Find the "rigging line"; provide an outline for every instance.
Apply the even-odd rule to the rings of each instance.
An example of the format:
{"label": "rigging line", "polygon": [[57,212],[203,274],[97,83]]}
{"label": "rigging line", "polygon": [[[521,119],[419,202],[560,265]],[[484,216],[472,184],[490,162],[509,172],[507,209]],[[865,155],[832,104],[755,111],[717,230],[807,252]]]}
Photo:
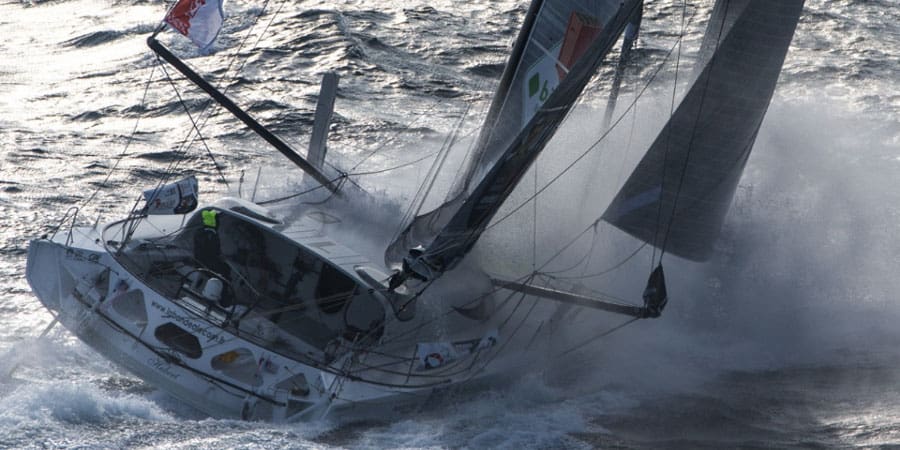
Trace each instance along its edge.
{"label": "rigging line", "polygon": [[[479,370],[472,370],[471,374],[467,380],[469,380],[480,372],[484,370],[497,359],[504,349],[512,342],[513,338],[525,324],[539,302],[539,298],[535,297],[530,308],[528,310],[512,332],[496,349],[487,359]],[[523,293],[523,296],[519,304],[524,300],[527,295]],[[517,309],[519,305],[516,306]]]}
{"label": "rigging line", "polygon": [[[389,370],[388,367],[395,366],[402,364],[406,365],[417,360],[417,358],[404,357],[404,360],[398,360],[391,362],[386,362],[374,364],[371,364],[363,362],[358,362],[355,368],[350,369],[348,373],[353,376],[361,377],[364,372],[373,372],[398,375],[407,375],[407,372],[403,372],[398,370]],[[446,374],[434,375],[437,378],[446,378]],[[369,351],[365,349],[364,353],[369,353]],[[411,375],[415,377],[420,375]]]}
{"label": "rigging line", "polygon": [[590,225],[586,228],[568,243],[561,248],[544,263],[538,270],[542,270],[546,267],[573,245],[585,234],[599,223],[600,219],[598,218]]}
{"label": "rigging line", "polygon": [[[277,203],[299,197],[319,190],[326,187],[323,185],[318,185],[311,188],[298,192],[281,197],[276,198],[262,201],[255,201],[256,204],[263,206],[271,204]],[[331,183],[342,182],[344,178],[343,176],[339,176],[330,180]],[[331,198],[330,196],[324,200],[326,201]]]}
{"label": "rigging line", "polygon": [[[165,66],[161,65],[161,67],[178,99],[190,121],[195,131],[197,136],[200,140],[213,163],[221,179],[227,187],[229,186],[228,182],[224,175],[220,166],[208,145],[206,140],[202,135],[198,126],[187,105],[183,99],[174,82],[170,76]],[[173,168],[177,168],[177,164]],[[159,61],[159,56],[156,57]]]}
{"label": "rigging line", "polygon": [[604,338],[621,329],[641,319],[639,318],[631,318],[623,323],[604,332],[588,339],[555,356],[557,358],[562,357],[578,350],[600,339]]}
{"label": "rigging line", "polygon": [[[593,297],[601,297],[611,303],[617,303],[621,306],[639,306],[632,303],[627,299],[604,292],[586,288],[587,287],[581,287],[585,290]],[[561,279],[542,272],[538,272],[537,274],[543,277],[547,286],[555,286],[549,281],[557,281]]]}
{"label": "rigging line", "polygon": [[[174,151],[176,156],[168,165],[164,172],[163,176],[158,179],[156,187],[157,190],[171,179],[172,179],[179,166],[184,159],[187,153],[185,145],[190,134],[185,137]],[[173,80],[161,60],[157,55],[157,64],[161,69],[178,97],[179,101],[183,108],[187,111],[186,103],[181,99],[180,94],[174,84]],[[138,202],[137,201],[132,212],[136,210]],[[191,120],[196,128],[196,125],[191,117]],[[220,176],[224,179],[220,169]],[[212,160],[215,164],[215,159]],[[189,111],[188,115],[190,119]],[[216,166],[218,170],[217,162]]]}
{"label": "rigging line", "polygon": [[[380,145],[375,148],[367,155],[354,165],[350,170],[351,172],[356,170],[361,165],[385,147],[399,136],[402,133],[398,130]],[[424,117],[429,116],[431,112],[446,99],[438,99],[438,100],[406,126],[407,129]],[[468,104],[466,111],[470,108],[472,104]],[[432,76],[435,72],[435,70],[431,70]]]}
{"label": "rigging line", "polygon": [[[523,291],[516,305],[505,319],[497,326],[498,330],[501,330],[505,328],[507,324],[511,321],[515,314],[521,306],[522,302],[529,296]],[[536,273],[532,273],[522,284],[529,284],[535,279]],[[535,308],[533,304],[532,309]]]}
{"label": "rigging line", "polygon": [[[416,332],[430,325],[447,316],[456,312],[455,308],[451,307],[451,308],[443,312],[438,316],[424,322],[408,330],[404,331],[393,337],[393,339],[383,343],[387,344],[391,344],[399,342],[403,342],[401,338]],[[480,295],[467,302],[462,304],[461,307],[466,307],[483,300],[498,292],[503,289],[502,287],[494,286],[490,291]],[[523,282],[533,275],[529,274],[519,278],[513,281],[519,282]],[[513,291],[504,302],[502,306],[505,306],[506,301],[507,301],[517,293]],[[386,320],[386,325],[389,323]]]}
{"label": "rigging line", "polygon": [[[408,379],[413,377],[422,378],[444,379],[455,376],[470,373],[477,360],[470,362],[468,365],[464,364],[469,357],[475,357],[485,349],[482,349],[464,356],[458,360],[445,364],[441,370],[430,373],[412,373],[412,370],[403,371],[391,370],[381,367],[388,367],[391,365],[396,365],[399,363],[386,364],[378,366],[368,365],[362,362],[358,363],[361,369],[355,372],[350,372],[351,376],[360,372],[374,370],[384,374],[404,376]],[[408,363],[417,361],[418,357],[413,357],[404,362]]]}
{"label": "rigging line", "polygon": [[415,360],[415,357],[403,356],[376,350],[373,348],[364,348],[356,347],[353,345],[345,345],[341,344],[339,348],[344,348],[350,351],[357,351],[361,353],[365,353],[367,355],[374,355],[392,359],[397,360],[392,364],[402,363],[400,362],[406,363],[411,360]]}
{"label": "rigging line", "polygon": [[[397,241],[403,233],[406,228],[410,226],[415,218],[418,217],[421,210],[437,179],[438,175],[446,161],[455,140],[454,136],[466,117],[464,115],[457,124],[453,131],[441,149],[437,151],[438,155],[426,174],[425,179],[419,187],[409,204],[400,220],[396,229],[391,238],[391,242]],[[468,112],[469,108],[468,106],[465,111]],[[417,162],[426,158],[420,158]],[[446,142],[450,142],[449,146]]]}
{"label": "rigging line", "polygon": [[398,314],[404,312],[409,305],[414,304],[425,291],[433,284],[435,280],[433,279],[428,281],[426,285],[408,300],[400,306],[401,307],[397,310]]}
{"label": "rigging line", "polygon": [[[324,185],[319,185],[300,192],[277,198],[258,202],[255,202],[259,205],[263,206],[280,202],[288,200],[302,196],[307,194],[324,188]],[[329,181],[333,183],[344,179],[344,176],[339,176]]]}
{"label": "rigging line", "polygon": [[[398,130],[390,136],[367,155],[354,165],[351,167],[350,172],[354,171],[361,165],[396,139],[402,132]],[[444,99],[439,99],[427,109],[406,125],[403,129],[407,129],[411,127],[424,117],[428,116],[435,108],[444,102]]]}
{"label": "rigging line", "polygon": [[[128,241],[139,225],[143,220],[143,215],[139,212],[138,208],[142,198],[138,195],[129,213],[129,220],[131,220],[125,227],[125,232],[123,241]],[[170,162],[168,168],[164,171],[163,175],[157,182],[155,189],[157,191],[166,183],[171,179],[184,154],[183,150],[178,149],[174,152],[177,156],[174,161]],[[158,55],[156,60],[167,80],[172,86],[178,96],[182,106],[187,110],[185,103],[181,99],[180,95],[174,87],[174,82],[166,70]],[[136,122],[135,131],[137,127]]]}
{"label": "rigging line", "polygon": [[[356,364],[361,368],[354,370],[348,370],[347,375],[359,379],[369,382],[372,381],[364,378],[358,373],[374,370],[382,374],[392,375],[410,378],[445,380],[441,382],[430,384],[434,385],[442,384],[446,381],[455,376],[469,372],[472,365],[466,366],[462,364],[467,357],[464,358],[456,362],[445,365],[441,371],[430,373],[412,373],[412,371],[403,371],[386,369],[360,362]],[[413,358],[406,363],[414,363],[419,359]]]}
{"label": "rigging line", "polygon": [[[126,141],[124,148],[117,158],[113,166],[108,172],[104,180],[97,187],[89,197],[82,203],[82,208],[91,203],[96,196],[106,185],[109,181],[113,173],[117,170],[119,165],[135,139],[141,119],[139,114],[133,128]],[[156,68],[154,65],[145,84],[141,100],[139,105],[140,109],[144,109],[149,89],[152,83]]]}
{"label": "rigging line", "polygon": [[367,176],[390,172],[396,170],[415,165],[419,163],[436,155],[441,150],[437,150],[430,153],[424,156],[406,163],[384,169],[365,172],[358,172],[348,173],[347,176],[352,177],[358,177]]}
{"label": "rigging line", "polygon": [[[265,0],[258,15],[249,28],[245,37],[241,41],[238,47],[231,57],[223,74],[230,72],[242,50],[249,40],[254,28],[257,26],[262,16],[268,8],[269,0]],[[199,128],[205,127],[209,120],[217,115],[219,110],[211,107],[215,105],[211,99],[207,99],[200,114],[202,118]],[[282,3],[262,32],[254,44],[252,48],[256,48],[267,30],[271,26],[284,4]],[[193,145],[197,138],[193,133],[193,127],[184,139],[183,144],[189,147]],[[240,65],[235,72],[235,76],[241,73],[249,60],[244,60]],[[232,85],[226,85],[221,90],[224,96]]]}
{"label": "rigging line", "polygon": [[[662,62],[653,73],[648,81],[622,114],[616,120],[593,144],[560,172],[549,180],[535,195],[540,195],[547,189],[554,184],[591,152],[596,149],[599,144],[605,140],[608,135],[612,132],[643,96],[664,67],[665,63],[671,55],[675,48],[674,44],[669,50]],[[526,199],[512,210],[485,228],[485,231],[492,229],[504,221],[517,212],[531,201],[533,196]]]}
{"label": "rigging line", "polygon": [[[418,215],[431,192],[444,165],[457,138],[459,131],[465,122],[467,115],[471,108],[471,104],[468,104],[450,134],[444,142],[440,151],[441,154],[436,158],[434,163],[428,172],[426,180],[418,190],[401,224],[406,222],[409,218]],[[402,232],[402,224],[401,227],[394,236],[395,240]]]}
{"label": "rigging line", "polygon": [[596,246],[598,231],[599,220],[597,220],[583,232],[573,239],[578,240],[585,234],[587,230],[594,229],[594,233],[592,234],[591,243],[586,253],[574,264],[567,268],[555,270],[556,271],[543,271],[540,273],[551,276],[554,274],[564,273],[575,269],[587,261],[591,257]]}
{"label": "rigging line", "polygon": [[[681,27],[678,42],[678,50],[675,62],[674,79],[672,89],[672,94],[670,104],[670,114],[666,126],[665,150],[663,160],[661,179],[661,185],[665,183],[667,163],[671,147],[671,137],[672,131],[671,120],[674,116],[678,82],[679,69],[685,31],[686,5],[686,0],[682,0],[682,7]],[[653,239],[653,247],[649,270],[652,271],[656,263],[656,259],[657,245],[660,238],[660,234],[662,227],[662,213],[664,189],[660,188],[657,210],[656,228]],[[659,260],[660,264],[664,254],[664,250],[660,250]],[[663,236],[664,244],[667,240],[667,236]],[[665,233],[669,233],[669,228],[667,228]]]}
{"label": "rigging line", "polygon": [[[449,203],[463,194],[468,190],[469,178],[475,173],[475,168],[471,165],[474,158],[478,158],[477,151],[478,143],[483,125],[480,127],[475,127],[466,134],[466,138],[474,136],[476,137],[470,140],[465,153],[454,171],[455,175],[452,183],[445,196],[443,204]],[[488,84],[488,80],[481,80],[475,84],[475,89],[471,92],[484,92],[485,88]],[[484,116],[490,108],[490,101],[486,102],[480,102],[482,106],[480,107],[479,116]],[[480,95],[476,95],[476,99],[480,98]]]}
{"label": "rigging line", "polygon": [[[478,144],[478,137],[475,133],[480,133],[481,127],[475,126],[465,137],[475,136],[475,138],[470,140],[466,150],[465,154],[455,172],[456,176],[450,190],[447,195],[445,201],[448,201],[457,195],[465,189],[465,176],[459,175],[468,175],[465,173]],[[481,80],[475,84],[474,92],[484,92],[488,84],[488,80]],[[480,117],[486,115],[490,107],[490,101],[486,102],[478,102],[481,104],[478,115]],[[475,95],[476,99],[470,100],[475,103],[482,95]]]}
{"label": "rigging line", "polygon": [[[470,354],[453,363],[449,363],[439,370],[428,373],[419,373],[413,374],[411,370],[403,371],[387,369],[388,367],[402,363],[413,363],[418,360],[418,356],[408,357],[401,357],[406,360],[382,364],[375,366],[361,361],[357,363],[359,369],[355,371],[348,371],[348,375],[359,377],[358,373],[374,370],[383,374],[397,375],[409,378],[415,377],[420,378],[444,379],[469,372],[472,367],[472,363],[467,366],[463,364]],[[364,349],[363,353],[368,352]]]}
{"label": "rigging line", "polygon": [[[693,144],[696,136],[700,114],[703,110],[706,97],[712,77],[711,73],[707,73],[703,91],[701,92],[700,103],[693,125],[686,155],[682,166],[672,210],[667,225],[666,232],[661,249],[661,259],[666,247],[668,240],[668,235],[675,218],[678,203],[686,175],[687,170],[693,148]],[[711,68],[715,63],[717,51],[721,41],[731,2],[726,0],[721,22],[716,39],[716,48],[707,66]],[[761,126],[761,123],[756,126]]]}
{"label": "rigging line", "polygon": [[609,274],[623,266],[641,252],[649,243],[644,242],[624,259],[615,265],[602,271],[588,275],[574,276],[565,276],[553,275],[553,272],[543,272],[541,273],[550,274],[554,279],[565,280],[577,280],[597,277]]}
{"label": "rigging line", "polygon": [[[414,335],[407,339],[406,336],[410,335],[448,316],[456,311],[452,308],[441,313],[441,315],[423,323],[394,337],[393,340],[384,342],[387,344],[397,345],[404,342],[411,342],[417,340]],[[498,305],[494,309],[493,315],[506,308],[508,304],[512,301],[514,297],[521,293],[514,291],[510,291],[502,301],[498,302]],[[478,298],[484,298],[501,290],[501,287],[494,287],[490,293],[482,295]],[[528,277],[523,277],[518,281],[523,282]],[[470,300],[469,304],[473,303]]]}

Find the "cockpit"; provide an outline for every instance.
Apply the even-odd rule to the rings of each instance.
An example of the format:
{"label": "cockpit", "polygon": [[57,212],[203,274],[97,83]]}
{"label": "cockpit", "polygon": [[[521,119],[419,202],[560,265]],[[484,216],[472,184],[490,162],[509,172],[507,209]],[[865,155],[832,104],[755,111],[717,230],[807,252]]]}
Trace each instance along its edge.
{"label": "cockpit", "polygon": [[251,334],[275,350],[318,355],[326,361],[352,346],[375,343],[383,332],[386,307],[384,299],[369,286],[306,246],[280,233],[267,224],[243,214],[220,208],[204,208],[193,213],[175,233],[135,232],[115,255],[119,262],[155,291],[212,321],[243,335]]}

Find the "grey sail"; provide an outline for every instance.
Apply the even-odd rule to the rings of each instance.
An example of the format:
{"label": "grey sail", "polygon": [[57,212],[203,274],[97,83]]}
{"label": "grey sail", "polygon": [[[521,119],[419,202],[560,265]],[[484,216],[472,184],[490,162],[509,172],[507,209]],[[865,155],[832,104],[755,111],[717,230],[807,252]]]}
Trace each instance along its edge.
{"label": "grey sail", "polygon": [[663,250],[687,259],[701,261],[708,259],[730,205],[739,180],[772,97],[786,55],[805,0],[718,0],[714,8],[701,49],[701,65],[695,81],[674,113],[603,215],[603,219],[620,229]]}
{"label": "grey sail", "polygon": [[[457,178],[445,202],[434,210],[416,217],[385,251],[385,261],[388,265],[397,264],[412,247],[429,245],[454,219],[458,222],[472,213],[473,196],[478,187],[500,163],[501,159],[526,149],[530,154],[522,167],[494,174],[508,181],[524,172],[552,135],[611,46],[624,29],[627,17],[637,4],[637,0],[623,2],[619,0],[534,0],[529,9],[467,167]],[[467,235],[472,231],[457,223],[454,229]],[[538,113],[552,103],[554,110]],[[447,239],[440,239],[441,245],[448,245]]]}
{"label": "grey sail", "polygon": [[417,255],[416,260],[429,273],[435,275],[450,269],[469,251],[501,205],[553,135],[621,33],[639,4],[639,0],[624,1],[548,0],[541,4],[520,61],[516,62],[517,68],[496,118],[490,117],[483,136],[484,148],[471,183],[462,197],[456,197],[446,204],[454,206],[452,212],[441,217],[441,213],[430,213],[426,218],[444,221],[433,238],[419,243],[427,245],[424,254]]}

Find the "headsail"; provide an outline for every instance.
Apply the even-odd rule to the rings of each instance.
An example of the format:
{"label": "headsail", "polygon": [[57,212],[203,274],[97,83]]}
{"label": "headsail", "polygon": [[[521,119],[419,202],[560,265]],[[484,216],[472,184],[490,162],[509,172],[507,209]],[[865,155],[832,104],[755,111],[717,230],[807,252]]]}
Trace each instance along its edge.
{"label": "headsail", "polygon": [[[428,245],[410,268],[415,271],[424,264],[430,274],[438,274],[453,267],[469,251],[503,202],[555,132],[618,37],[639,4],[639,0],[622,1],[618,0],[537,0],[530,11],[537,11],[532,25],[522,30],[525,39],[519,60],[510,60],[508,67],[515,67],[507,87],[502,85],[491,114],[484,127],[477,152],[478,162],[466,176],[466,183],[461,192],[435,211],[417,218],[388,250],[385,258],[390,262],[414,245]],[[408,240],[423,222],[439,232],[427,241],[427,230],[416,243]]]}
{"label": "headsail", "polygon": [[385,254],[385,261],[389,266],[399,261],[411,247],[428,244],[448,223],[477,183],[507,149],[510,144],[526,127],[540,105],[544,103],[566,77],[572,65],[588,51],[588,47],[605,28],[612,34],[617,34],[609,25],[621,6],[617,0],[533,0],[529,8],[476,143],[465,170],[458,175],[445,203],[430,212],[417,216],[388,248]]}
{"label": "headsail", "polygon": [[634,236],[676,255],[693,260],[704,260],[709,257],[770,101],[805,0],[718,0],[708,26],[701,51],[702,70],[671,118],[603,215],[604,220]]}
{"label": "headsail", "polygon": [[619,12],[622,2],[613,0],[543,0],[532,3],[478,138],[474,155],[470,160],[468,168],[460,179],[464,182],[462,187],[469,188],[497,161],[512,141],[524,130],[537,111],[567,76],[575,62],[586,54],[591,44],[606,30],[611,35],[618,36],[621,32],[618,27],[610,28],[614,16]]}

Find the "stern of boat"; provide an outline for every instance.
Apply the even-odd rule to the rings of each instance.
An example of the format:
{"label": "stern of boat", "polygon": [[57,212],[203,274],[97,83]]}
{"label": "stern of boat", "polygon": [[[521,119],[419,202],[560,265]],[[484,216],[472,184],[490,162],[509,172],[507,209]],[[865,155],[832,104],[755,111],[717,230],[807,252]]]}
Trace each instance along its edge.
{"label": "stern of boat", "polygon": [[[66,239],[44,238],[33,240],[29,244],[26,269],[26,278],[34,293],[45,307],[54,312],[60,312],[62,305],[62,299],[74,293],[78,284],[91,280],[96,281],[110,268],[104,262],[107,253],[96,242],[100,235],[94,230],[90,229],[78,230],[81,239],[74,240],[69,235]],[[99,288],[106,288],[100,283],[93,283]]]}

